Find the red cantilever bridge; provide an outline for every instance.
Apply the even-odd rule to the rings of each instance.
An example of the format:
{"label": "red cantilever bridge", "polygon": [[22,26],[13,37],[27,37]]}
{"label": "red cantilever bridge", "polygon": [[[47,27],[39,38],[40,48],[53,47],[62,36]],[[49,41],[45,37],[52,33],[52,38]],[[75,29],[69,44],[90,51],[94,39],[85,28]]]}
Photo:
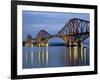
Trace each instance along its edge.
{"label": "red cantilever bridge", "polygon": [[81,43],[82,42],[87,38],[89,37],[89,32],[90,28],[89,30],[90,25],[89,21],[84,20],[76,18],[71,18],[73,19],[70,19],[58,33],[54,35],[50,35],[49,33],[44,30],[40,30],[37,35],[35,39],[29,39],[27,38],[25,42],[27,43],[25,44],[30,43],[35,41],[37,44],[43,44],[41,43],[46,44],[47,43],[49,39],[56,37],[58,37],[64,40],[65,42],[66,43],[73,42],[71,43],[76,42]]}

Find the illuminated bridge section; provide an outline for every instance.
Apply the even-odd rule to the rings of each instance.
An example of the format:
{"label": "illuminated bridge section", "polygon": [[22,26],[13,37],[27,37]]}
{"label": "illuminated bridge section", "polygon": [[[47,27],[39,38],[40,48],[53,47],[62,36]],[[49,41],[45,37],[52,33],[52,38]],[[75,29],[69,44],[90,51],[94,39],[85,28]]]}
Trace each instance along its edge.
{"label": "illuminated bridge section", "polygon": [[63,39],[65,42],[66,43],[71,43],[69,42],[74,43],[74,42],[77,43],[82,43],[85,39],[89,37],[90,28],[89,30],[90,25],[89,21],[84,20],[76,18],[73,18],[69,20],[64,26],[57,34],[51,35],[46,31],[44,30],[40,30],[35,38],[29,41],[34,42],[34,41],[38,44],[43,44],[41,43],[46,44],[50,38],[58,37]]}
{"label": "illuminated bridge section", "polygon": [[89,37],[89,29],[90,31],[89,27],[90,27],[89,21],[84,20],[75,18],[73,18],[68,21],[70,22],[67,22],[63,28],[58,32],[58,35],[66,37],[67,36],[69,36],[69,39],[68,40],[66,39],[65,41],[73,41],[82,42],[87,38]]}
{"label": "illuminated bridge section", "polygon": [[47,40],[52,37],[49,33],[44,30],[40,30],[36,38],[37,44],[39,44],[43,43]]}

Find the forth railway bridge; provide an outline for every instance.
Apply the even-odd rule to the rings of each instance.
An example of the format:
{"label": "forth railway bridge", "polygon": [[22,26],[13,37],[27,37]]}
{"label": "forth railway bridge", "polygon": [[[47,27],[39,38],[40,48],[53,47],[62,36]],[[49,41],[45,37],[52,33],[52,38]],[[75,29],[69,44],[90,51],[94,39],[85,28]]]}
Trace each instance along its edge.
{"label": "forth railway bridge", "polygon": [[76,44],[80,45],[83,41],[89,37],[89,32],[90,28],[89,30],[90,25],[89,21],[84,20],[76,18],[71,18],[73,19],[70,19],[58,33],[54,35],[49,34],[48,32],[44,30],[40,30],[37,35],[34,39],[31,37],[27,37],[25,41],[26,46],[30,46],[35,42],[37,45],[38,47],[38,45],[47,44],[49,39],[53,38],[58,37],[64,40],[65,44],[68,45],[72,45]]}
{"label": "forth railway bridge", "polygon": [[[48,66],[48,59],[49,61],[48,57],[49,59],[48,54],[49,56],[48,47],[48,41],[52,38],[61,38],[63,40],[66,47],[65,46],[66,50],[65,48],[66,51],[68,47],[68,52],[64,53],[64,63],[66,66],[66,62],[69,57],[69,59],[70,64],[69,65],[73,63],[74,61],[74,65],[77,65],[81,63],[78,63],[79,58],[80,59],[83,66],[83,62],[84,64],[88,64],[87,61],[88,60],[87,57],[88,54],[87,54],[89,50],[87,48],[84,43],[84,42],[88,37],[89,39],[90,26],[90,22],[88,21],[76,18],[73,18],[69,20],[62,28],[57,34],[52,35],[48,33],[48,32],[44,30],[40,30],[35,38],[32,38],[29,34],[27,37],[25,41],[24,42],[25,46],[31,47],[32,46],[37,46],[38,50],[38,61],[39,61],[38,63],[40,64],[42,60],[43,65],[46,59],[46,63]],[[47,50],[45,55],[44,51],[44,46]],[[33,57],[31,56],[32,64],[33,62]],[[40,48],[42,48],[42,54],[40,49]],[[70,56],[68,57],[65,56],[68,55]],[[68,53],[70,54],[65,54]],[[33,53],[32,54],[33,56]]]}

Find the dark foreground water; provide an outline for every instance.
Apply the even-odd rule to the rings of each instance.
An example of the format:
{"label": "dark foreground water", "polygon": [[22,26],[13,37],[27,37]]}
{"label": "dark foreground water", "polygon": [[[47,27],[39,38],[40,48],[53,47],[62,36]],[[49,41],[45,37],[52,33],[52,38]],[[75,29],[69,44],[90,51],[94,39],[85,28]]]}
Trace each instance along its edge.
{"label": "dark foreground water", "polygon": [[31,47],[25,47],[24,45],[23,50],[23,66],[24,70],[26,68],[35,68],[50,67],[56,67],[71,66],[82,66],[89,65],[89,49],[88,47],[84,48],[76,46],[72,47],[60,46],[55,46],[39,47],[35,46]]}

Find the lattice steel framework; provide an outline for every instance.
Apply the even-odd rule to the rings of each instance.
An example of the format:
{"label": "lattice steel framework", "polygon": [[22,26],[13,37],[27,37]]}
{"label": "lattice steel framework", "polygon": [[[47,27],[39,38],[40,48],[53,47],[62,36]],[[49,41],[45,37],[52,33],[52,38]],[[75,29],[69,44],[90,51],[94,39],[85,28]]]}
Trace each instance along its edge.
{"label": "lattice steel framework", "polygon": [[47,32],[44,30],[40,30],[36,38],[38,44],[41,43],[43,43],[44,40],[52,36]]}
{"label": "lattice steel framework", "polygon": [[50,35],[47,31],[43,30],[40,30],[37,35],[35,39],[36,39],[37,43],[40,44],[44,42],[46,42],[51,38],[58,37],[62,38],[65,42],[70,42],[68,41],[75,42],[80,42],[80,43],[84,41],[85,39],[89,37],[90,28],[89,30],[90,26],[90,25],[89,21],[84,20],[76,18],[73,18],[69,20],[65,25],[58,33],[54,35]]}
{"label": "lattice steel framework", "polygon": [[58,32],[58,35],[62,36],[63,35],[69,36],[69,40],[74,41],[78,41],[82,42],[87,38],[89,37],[90,28],[89,30],[90,26],[90,25],[89,21],[84,20],[75,18],[71,18],[73,19],[70,19],[68,23],[66,23],[64,27]]}

